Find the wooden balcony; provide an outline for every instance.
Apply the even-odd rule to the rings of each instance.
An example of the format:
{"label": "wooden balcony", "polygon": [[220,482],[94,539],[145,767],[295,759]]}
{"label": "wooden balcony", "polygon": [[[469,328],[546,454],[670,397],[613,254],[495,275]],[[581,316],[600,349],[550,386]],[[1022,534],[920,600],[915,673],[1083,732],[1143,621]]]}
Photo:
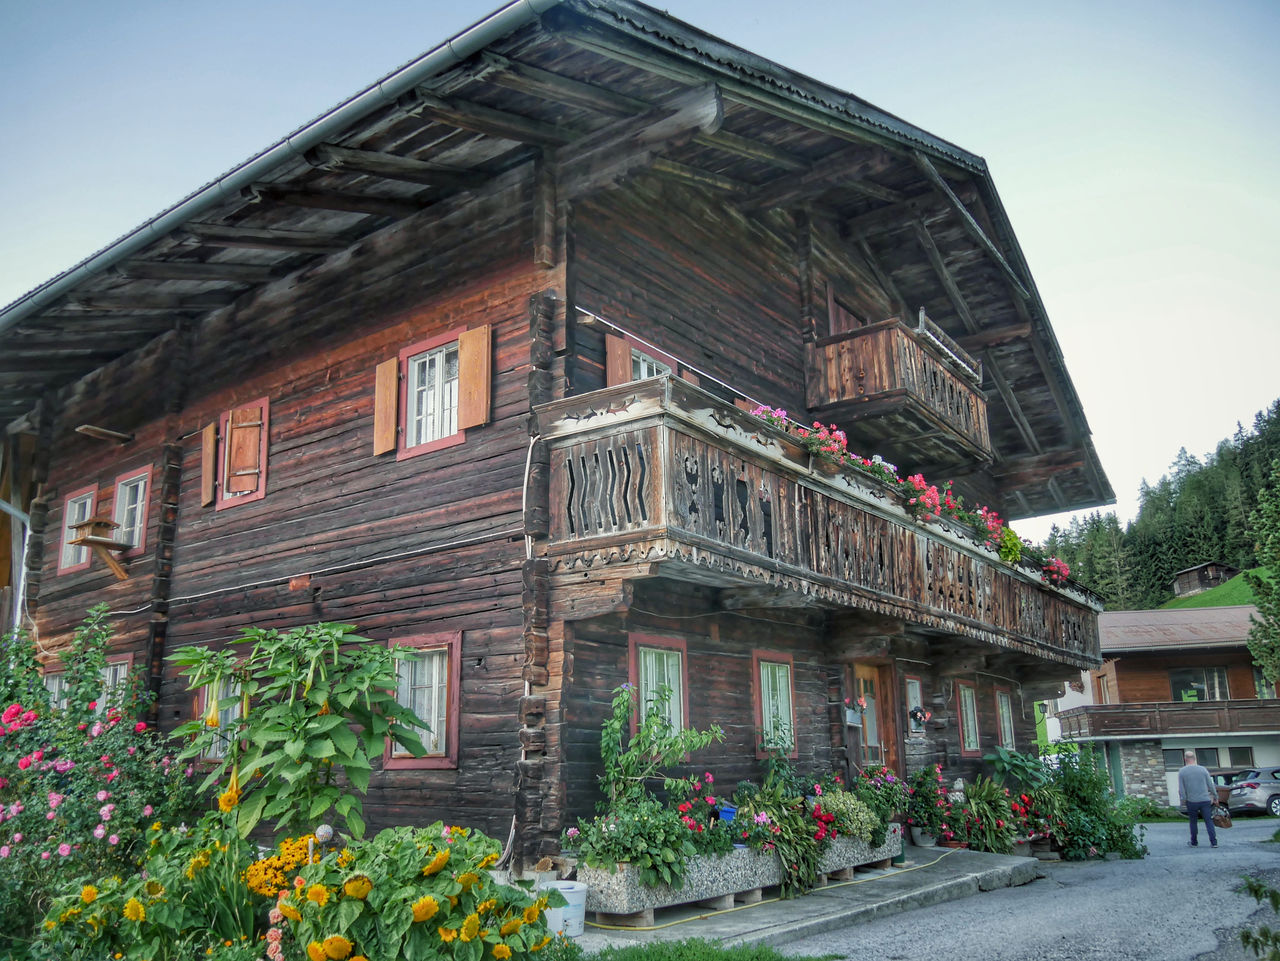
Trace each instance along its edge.
{"label": "wooden balcony", "polygon": [[818,418],[833,420],[846,427],[856,423],[859,435],[879,445],[879,450],[918,464],[943,465],[992,460],[985,399],[980,391],[981,367],[924,316],[914,328],[895,318],[827,338],[806,346],[806,405]]}
{"label": "wooden balcony", "polygon": [[954,634],[1078,667],[1100,664],[1096,599],[1074,589],[1043,585],[1037,572],[1005,565],[972,534],[913,519],[890,490],[869,476],[812,457],[791,436],[679,379],[658,378],[568,398],[537,408],[535,417],[549,460],[548,559],[556,570],[592,572],[633,568],[642,576],[665,575],[712,584],[773,590],[794,603],[863,610],[900,618],[938,634]]}
{"label": "wooden balcony", "polygon": [[1195,734],[1280,732],[1280,700],[1239,699],[1234,700],[1199,702],[1149,702],[1091,705],[1068,709],[1058,714],[1064,738],[1086,740],[1117,738],[1157,737]]}

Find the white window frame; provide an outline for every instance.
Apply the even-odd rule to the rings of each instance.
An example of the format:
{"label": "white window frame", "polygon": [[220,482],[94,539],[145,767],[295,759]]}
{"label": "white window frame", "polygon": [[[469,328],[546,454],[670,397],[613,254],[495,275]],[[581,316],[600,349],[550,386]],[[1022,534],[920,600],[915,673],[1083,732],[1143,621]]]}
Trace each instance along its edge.
{"label": "white window frame", "polygon": [[666,701],[664,714],[673,731],[683,730],[685,722],[684,652],[678,648],[643,644],[636,644],[636,660],[638,707],[641,718],[647,715],[664,685],[670,688],[670,695]]}
{"label": "white window frame", "polygon": [[655,377],[671,375],[673,371],[672,366],[659,360],[648,354],[632,346],[631,355],[631,372],[633,381],[645,380]]}
{"label": "white window frame", "polygon": [[[454,340],[408,356],[405,361],[406,394],[405,425],[405,449],[414,448],[446,438],[458,433],[458,413],[460,382],[459,342]],[[452,355],[454,372],[451,378],[447,374],[450,355]],[[431,378],[433,365],[437,374],[433,384]]]}
{"label": "white window frame", "polygon": [[71,540],[83,533],[76,530],[73,525],[84,522],[93,516],[97,495],[97,486],[71,494],[65,499],[63,510],[63,533],[59,567],[60,571],[78,570],[88,566],[90,562],[90,550],[87,546],[72,544]]}
{"label": "white window frame", "polygon": [[42,679],[48,694],[50,707],[57,710],[65,710],[68,705],[70,693],[69,684],[65,671],[45,672]]}
{"label": "white window frame", "polygon": [[115,495],[113,516],[117,526],[114,535],[117,541],[130,543],[133,549],[141,549],[145,544],[146,527],[148,514],[148,499],[150,492],[150,470],[117,479]]}
{"label": "white window frame", "polygon": [[957,681],[957,708],[960,720],[961,748],[962,755],[975,755],[980,753],[980,733],[978,723],[976,685]]}
{"label": "white window frame", "polygon": [[[918,707],[923,708],[923,684],[921,679],[916,677],[907,677],[904,684],[906,699],[906,706],[908,712]],[[927,724],[922,720],[916,720],[908,715],[908,726],[910,734],[920,734],[924,732]]]}
{"label": "white window frame", "polygon": [[[443,757],[447,751],[450,717],[450,650],[448,645],[418,647],[412,657],[397,662],[397,683],[396,700],[402,706],[414,711],[430,727],[429,731],[419,732],[428,757]],[[391,758],[408,758],[414,755],[397,742],[392,742]],[[429,707],[424,711],[419,711],[414,702],[414,694],[417,690],[425,692]]]}

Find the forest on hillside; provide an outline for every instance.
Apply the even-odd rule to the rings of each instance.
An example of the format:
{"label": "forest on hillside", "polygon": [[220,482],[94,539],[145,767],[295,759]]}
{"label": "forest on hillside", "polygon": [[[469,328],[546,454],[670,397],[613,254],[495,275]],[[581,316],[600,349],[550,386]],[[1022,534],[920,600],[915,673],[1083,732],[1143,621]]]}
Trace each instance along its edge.
{"label": "forest on hillside", "polygon": [[1156,484],[1141,483],[1139,511],[1135,519],[1122,527],[1114,512],[1097,512],[1073,520],[1065,530],[1054,526],[1043,547],[1069,563],[1072,578],[1102,595],[1109,610],[1155,608],[1172,597],[1171,584],[1176,573],[1204,562],[1220,561],[1245,571],[1256,566],[1258,534],[1251,520],[1261,491],[1274,483],[1271,464],[1280,458],[1280,403],[1279,399],[1263,412],[1258,412],[1250,429],[1238,424],[1235,435],[1225,439],[1202,461],[1182,448],[1167,473]]}

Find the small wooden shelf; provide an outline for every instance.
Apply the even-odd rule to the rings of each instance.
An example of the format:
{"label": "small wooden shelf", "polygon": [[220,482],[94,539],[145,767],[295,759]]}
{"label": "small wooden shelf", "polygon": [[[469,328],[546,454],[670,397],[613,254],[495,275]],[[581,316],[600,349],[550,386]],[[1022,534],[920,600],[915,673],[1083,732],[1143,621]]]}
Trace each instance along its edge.
{"label": "small wooden shelf", "polygon": [[69,526],[79,535],[68,542],[73,545],[89,547],[105,562],[116,578],[121,580],[129,578],[128,571],[111,552],[124,552],[132,549],[134,545],[128,542],[115,540],[110,536],[118,524],[110,518],[100,517],[92,517]]}

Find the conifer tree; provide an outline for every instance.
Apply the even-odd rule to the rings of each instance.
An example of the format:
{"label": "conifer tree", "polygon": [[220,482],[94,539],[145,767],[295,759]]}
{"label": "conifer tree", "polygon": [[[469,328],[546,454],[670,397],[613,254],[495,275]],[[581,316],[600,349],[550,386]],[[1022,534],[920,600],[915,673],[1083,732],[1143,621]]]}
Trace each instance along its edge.
{"label": "conifer tree", "polygon": [[1259,492],[1257,509],[1253,515],[1253,523],[1258,538],[1257,555],[1262,568],[1262,573],[1246,572],[1246,578],[1255,596],[1258,613],[1253,619],[1248,639],[1248,646],[1256,664],[1268,681],[1275,682],[1280,678],[1280,458],[1271,463],[1271,486]]}

